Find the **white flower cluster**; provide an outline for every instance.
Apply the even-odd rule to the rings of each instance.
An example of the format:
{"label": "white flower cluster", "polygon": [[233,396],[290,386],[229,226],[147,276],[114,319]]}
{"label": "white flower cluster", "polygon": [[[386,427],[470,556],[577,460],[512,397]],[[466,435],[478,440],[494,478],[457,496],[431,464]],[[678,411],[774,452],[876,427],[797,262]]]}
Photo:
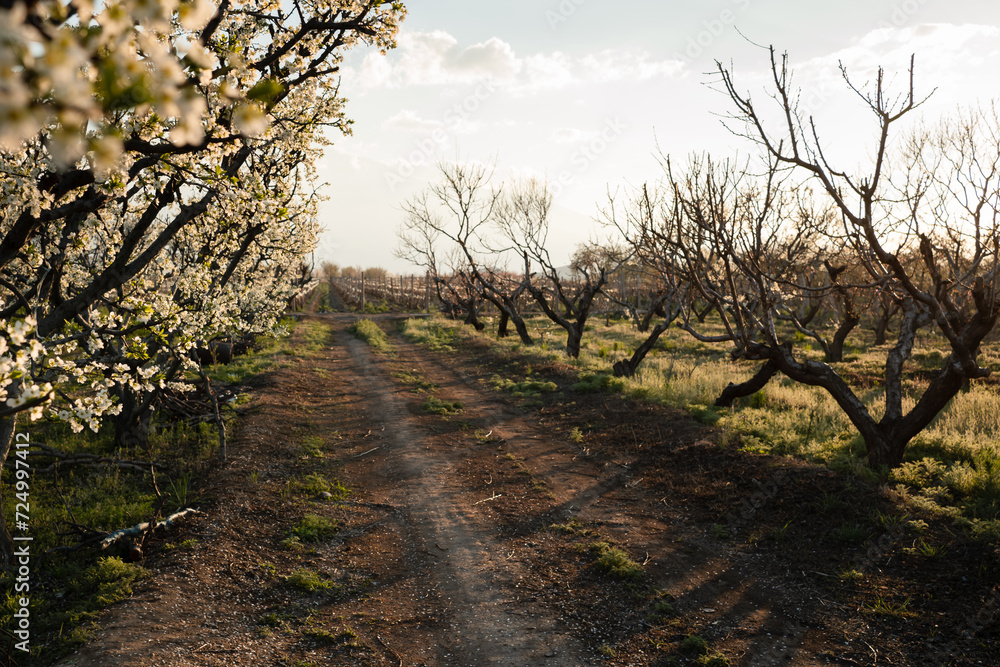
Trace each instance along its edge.
{"label": "white flower cluster", "polygon": [[39,399],[47,399],[53,392],[52,384],[46,382],[41,385],[24,381],[24,378],[30,377],[32,364],[38,360],[44,352],[44,346],[31,335],[36,325],[35,318],[28,316],[23,319],[7,323],[0,333],[0,401],[5,401],[7,408],[21,408],[28,405],[30,420],[36,420],[41,416],[44,405]]}
{"label": "white flower cluster", "polygon": [[[92,0],[17,1],[0,14],[0,194],[6,204],[0,214],[1,251],[0,311],[12,319],[0,333],[0,396],[11,409],[30,409],[33,419],[46,412],[78,429],[99,427],[102,416],[121,412],[126,394],[137,396],[183,386],[192,347],[215,336],[264,333],[273,327],[302,274],[302,260],[315,246],[318,230],[314,164],[333,127],[349,131],[336,73],[343,51],[361,41],[389,49],[405,11],[399,2],[303,0],[292,13],[273,0],[116,0],[91,4]],[[33,317],[23,318],[25,297]]]}
{"label": "white flower cluster", "polygon": [[[0,146],[11,152],[45,128],[51,128],[48,147],[55,161],[69,165],[89,150],[95,165],[109,165],[120,154],[123,144],[112,126],[102,124],[107,112],[119,110],[156,113],[164,118],[183,118],[185,112],[199,112],[196,96],[187,94],[184,85],[189,77],[208,80],[215,64],[200,45],[188,47],[183,54],[171,44],[182,36],[193,37],[217,13],[213,0],[194,0],[180,4],[175,0],[118,0],[96,5],[90,0],[44,0],[31,3],[16,3],[0,12],[0,95]],[[80,130],[89,124],[101,128],[95,134]]]}

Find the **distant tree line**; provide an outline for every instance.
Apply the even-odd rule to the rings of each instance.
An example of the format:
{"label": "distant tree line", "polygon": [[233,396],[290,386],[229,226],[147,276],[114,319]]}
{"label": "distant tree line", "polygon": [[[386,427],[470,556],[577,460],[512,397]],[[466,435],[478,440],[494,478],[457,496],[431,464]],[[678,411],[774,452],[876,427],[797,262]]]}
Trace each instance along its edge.
{"label": "distant tree line", "polygon": [[[871,116],[876,137],[864,167],[850,168],[831,163],[812,118],[802,114],[785,57],[772,52],[767,110],[739,88],[729,68],[717,64],[721,84],[732,105],[728,125],[755,150],[743,158],[695,155],[681,162],[661,153],[662,177],[626,193],[612,192],[598,214],[613,235],[607,242],[581,247],[572,259],[573,280],[560,271],[546,248],[552,192],[539,180],[491,185],[492,169],[482,165],[440,165],[440,179],[406,204],[396,253],[433,275],[438,299],[472,326],[483,329],[480,311],[487,301],[500,313],[497,335],[506,336],[511,324],[527,346],[534,342],[523,320],[528,304],[567,331],[566,354],[577,357],[585,326],[598,298],[616,305],[646,337],[629,358],[615,360],[612,371],[631,376],[667,328],[674,325],[704,343],[727,345],[733,359],[761,362],[750,381],[732,384],[717,398],[720,406],[761,390],[776,375],[825,390],[834,399],[864,439],[870,465],[899,466],[906,447],[967,383],[991,373],[979,363],[981,344],[995,328],[1000,308],[1000,207],[1000,121],[994,105],[964,111],[937,124],[898,129],[922,102],[915,94],[912,62],[907,86],[897,93],[888,90],[881,70],[869,88],[856,87],[843,69],[843,80]],[[875,345],[885,345],[882,409],[875,415],[841,374],[849,335],[870,328]],[[950,351],[907,401],[908,367],[919,331],[937,334]],[[628,290],[615,288],[625,280],[643,288],[645,299],[628,299]],[[802,352],[819,348],[821,361]]]}

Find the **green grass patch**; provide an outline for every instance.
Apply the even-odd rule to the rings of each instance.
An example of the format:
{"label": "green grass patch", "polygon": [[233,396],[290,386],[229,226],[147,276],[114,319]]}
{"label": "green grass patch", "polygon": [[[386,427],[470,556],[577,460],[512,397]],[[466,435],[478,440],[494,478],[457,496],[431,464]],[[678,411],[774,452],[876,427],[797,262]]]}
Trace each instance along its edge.
{"label": "green grass patch", "polygon": [[319,573],[305,568],[300,568],[287,575],[284,579],[285,584],[290,588],[299,592],[310,594],[325,592],[330,592],[339,590],[339,585],[322,577]]}
{"label": "green grass patch", "polygon": [[707,653],[709,647],[707,641],[702,637],[695,635],[689,635],[681,642],[680,647],[682,651],[697,654],[703,654]]}
{"label": "green grass patch", "polygon": [[868,536],[868,531],[866,527],[859,523],[847,522],[834,529],[831,534],[834,540],[846,545],[857,545],[865,541]]}
{"label": "green grass patch", "polygon": [[332,645],[337,645],[357,641],[358,635],[351,628],[345,627],[340,631],[335,633],[321,628],[306,628],[302,630],[302,635],[323,644]]}
{"label": "green grass patch", "polygon": [[292,529],[289,534],[289,538],[297,538],[303,542],[319,542],[333,537],[339,531],[339,522],[314,514],[306,514]]}
{"label": "green grass patch", "polygon": [[421,409],[425,412],[432,414],[443,415],[447,415],[456,414],[460,412],[464,409],[464,405],[458,401],[446,401],[432,396],[421,405]]}
{"label": "green grass patch", "polygon": [[299,321],[296,325],[296,330],[301,333],[302,341],[301,347],[298,351],[301,357],[303,353],[314,354],[320,351],[329,345],[331,330],[330,326],[326,323],[318,320]]}
{"label": "green grass patch", "polygon": [[607,373],[582,373],[578,382],[572,385],[571,389],[576,392],[582,393],[619,392],[625,389],[625,381],[620,378],[616,378]]}
{"label": "green grass patch", "polygon": [[437,388],[436,384],[424,380],[418,375],[412,372],[405,371],[391,373],[393,376],[411,387],[411,392],[418,393],[428,392]]}
{"label": "green grass patch", "polygon": [[389,312],[391,310],[391,306],[384,298],[377,301],[373,301],[369,299],[366,299],[362,312],[366,314],[377,314]]}
{"label": "green grass patch", "polygon": [[339,501],[346,500],[351,493],[349,489],[342,485],[340,481],[335,479],[331,481],[319,473],[311,473],[287,482],[290,490],[296,493],[315,496],[320,496],[326,493],[331,494],[329,500]]}
{"label": "green grass patch", "polygon": [[[52,657],[61,655],[86,642],[97,627],[95,621],[102,609],[132,597],[134,584],[147,575],[147,571],[139,565],[126,563],[117,557],[102,557],[89,566],[74,562],[62,562],[47,567],[46,579],[57,584],[53,588],[34,581],[31,593],[31,654],[26,664],[49,664]],[[0,612],[8,628],[13,626],[14,596],[10,594]],[[13,591],[13,581],[10,574],[4,574],[0,580]]]}
{"label": "green grass patch", "polygon": [[349,331],[358,338],[364,341],[377,352],[384,353],[390,352],[392,348],[391,344],[383,331],[374,321],[367,319],[360,319],[349,328]]}
{"label": "green grass patch", "polygon": [[676,617],[678,613],[674,605],[670,599],[663,597],[653,602],[651,606],[650,611],[646,617],[646,621],[652,625],[662,624],[671,618]]}
{"label": "green grass patch", "polygon": [[641,565],[631,559],[625,551],[615,547],[606,542],[601,541],[592,543],[589,548],[591,554],[596,556],[595,566],[610,577],[624,581],[634,582],[642,578],[643,572]]}
{"label": "green grass patch", "polygon": [[409,318],[401,324],[401,331],[404,337],[411,341],[425,346],[432,351],[443,352],[454,352],[458,335],[455,330],[442,322],[429,318]]}
{"label": "green grass patch", "polygon": [[869,614],[899,618],[904,618],[916,616],[916,613],[908,609],[912,598],[906,598],[902,603],[896,603],[888,598],[882,596],[878,596],[870,603],[862,605],[862,611]]}
{"label": "green grass patch", "polygon": [[528,379],[518,381],[502,378],[494,374],[489,383],[497,390],[511,393],[516,398],[527,398],[536,397],[548,393],[552,393],[558,391],[558,386],[553,382]]}
{"label": "green grass patch", "polygon": [[307,435],[302,438],[299,445],[300,456],[305,459],[314,458],[323,458],[324,454],[323,447],[325,443],[323,437],[312,435]]}

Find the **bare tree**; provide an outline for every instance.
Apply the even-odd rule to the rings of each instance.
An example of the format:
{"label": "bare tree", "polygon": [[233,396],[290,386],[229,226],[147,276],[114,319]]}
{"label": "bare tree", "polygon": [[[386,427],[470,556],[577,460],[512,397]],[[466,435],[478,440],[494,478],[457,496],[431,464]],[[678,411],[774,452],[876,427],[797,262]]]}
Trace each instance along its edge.
{"label": "bare tree", "polygon": [[462,291],[451,290],[453,297],[460,292],[467,295],[461,302],[470,307],[483,300],[493,303],[500,314],[498,333],[501,337],[507,335],[508,324],[513,324],[522,342],[529,345],[533,342],[519,309],[518,300],[527,288],[528,274],[516,275],[506,270],[499,259],[504,251],[491,248],[485,236],[493,227],[502,196],[502,189],[494,189],[489,185],[494,171],[486,165],[441,163],[439,167],[440,181],[404,204],[406,220],[399,234],[400,244],[396,255],[425,267],[440,280],[441,274],[436,258],[442,242],[450,243],[453,250],[453,276],[463,281]]}
{"label": "bare tree", "polygon": [[502,235],[510,244],[506,251],[517,253],[523,258],[525,276],[532,276],[532,265],[537,266],[541,274],[538,280],[532,279],[526,283],[526,289],[548,318],[567,331],[566,354],[571,357],[579,357],[583,331],[597,296],[607,281],[608,274],[618,268],[622,261],[609,257],[600,258],[596,265],[578,261],[572,268],[579,278],[560,273],[546,246],[549,227],[549,212],[552,201],[552,194],[544,183],[533,179],[518,183],[510,187],[497,210],[497,225]]}
{"label": "bare tree", "polygon": [[[914,94],[912,60],[908,88],[896,98],[886,88],[881,70],[868,91],[853,86],[844,70],[844,79],[877,121],[878,133],[865,174],[854,175],[829,163],[813,120],[800,117],[785,55],[778,59],[771,49],[772,95],[782,120],[773,128],[749,95],[738,91],[731,71],[718,64],[721,81],[735,108],[736,132],[758,144],[768,161],[765,177],[731,200],[753,199],[738,221],[756,234],[731,237],[713,230],[721,272],[707,280],[695,275],[704,294],[718,293],[717,312],[724,313],[728,339],[737,343],[737,357],[761,360],[794,381],[823,388],[832,396],[864,438],[870,464],[899,465],[907,444],[941,411],[967,381],[990,374],[976,362],[982,340],[995,326],[1000,308],[997,279],[1000,244],[996,228],[1000,177],[1000,126],[994,109],[973,111],[934,130],[921,130],[908,139],[899,153],[889,153],[899,122],[920,105]],[[779,230],[787,189],[803,182],[814,185],[842,218],[841,235],[866,273],[866,284],[850,288],[884,291],[901,309],[895,345],[887,352],[884,369],[884,414],[877,419],[830,364],[797,356],[792,343],[779,334],[777,313],[783,288],[754,254],[756,240],[771,228]],[[918,330],[933,325],[951,350],[908,412],[904,410],[904,376]],[[703,201],[701,210],[711,209],[711,192],[694,192]],[[760,302],[756,310],[746,308],[747,293]]]}
{"label": "bare tree", "polygon": [[[602,222],[617,229],[625,240],[629,250],[619,250],[618,256],[632,256],[635,270],[646,277],[650,287],[651,296],[643,310],[640,306],[637,298],[635,303],[609,289],[605,293],[608,299],[625,309],[633,321],[638,331],[649,334],[628,359],[618,360],[612,368],[617,377],[631,377],[662,335],[681,313],[683,302],[681,283],[678,279],[677,258],[673,245],[677,218],[657,189],[644,185],[639,193],[619,205],[614,195],[609,195],[609,204],[600,211]],[[654,317],[661,317],[650,331],[650,325]]]}

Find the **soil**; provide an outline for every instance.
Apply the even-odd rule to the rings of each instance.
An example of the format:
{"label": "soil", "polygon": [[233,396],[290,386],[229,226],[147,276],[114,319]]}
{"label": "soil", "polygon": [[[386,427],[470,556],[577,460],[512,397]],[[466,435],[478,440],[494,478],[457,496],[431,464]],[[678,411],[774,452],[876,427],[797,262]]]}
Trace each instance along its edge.
{"label": "soil", "polygon": [[[295,357],[254,386],[254,409],[230,434],[229,461],[212,469],[198,490],[201,513],[156,540],[143,565],[151,571],[131,599],[106,611],[92,640],[59,666],[247,665],[1000,665],[997,617],[1000,583],[997,545],[971,540],[942,518],[921,516],[885,489],[796,460],[747,454],[687,414],[607,394],[574,392],[571,367],[554,363],[531,367],[531,376],[556,383],[559,392],[519,399],[490,385],[492,375],[520,380],[529,371],[523,359],[499,356],[486,344],[466,340],[451,350],[432,352],[397,335],[392,316],[376,316],[396,350],[379,355],[346,331],[357,316],[341,313],[320,316],[332,329],[322,352]],[[598,555],[602,541],[625,551],[643,570],[635,579],[604,571]],[[337,524],[334,536],[297,545],[286,540],[307,513]],[[306,489],[311,474],[338,481],[351,491],[345,500]],[[321,588],[307,593],[291,584],[303,570],[318,574]],[[430,396],[462,407],[444,416],[421,408]]]}

